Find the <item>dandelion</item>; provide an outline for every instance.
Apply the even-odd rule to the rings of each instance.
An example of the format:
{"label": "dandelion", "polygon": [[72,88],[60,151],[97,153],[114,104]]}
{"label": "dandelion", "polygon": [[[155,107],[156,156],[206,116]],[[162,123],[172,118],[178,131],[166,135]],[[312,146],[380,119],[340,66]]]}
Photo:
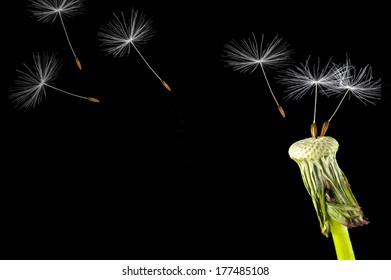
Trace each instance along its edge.
{"label": "dandelion", "polygon": [[310,67],[310,56],[303,65],[303,63],[293,68],[283,71],[281,82],[282,83],[287,85],[287,92],[289,93],[286,97],[286,99],[301,99],[306,93],[314,94],[314,99],[313,120],[310,129],[312,137],[317,137],[317,130],[316,119],[318,94],[320,91],[325,94],[335,83],[334,69],[330,66],[331,58],[322,68],[320,62],[320,57],[317,62]]}
{"label": "dandelion", "polygon": [[80,71],[82,67],[81,63],[74,50],[71,43],[64,23],[64,20],[78,15],[84,12],[84,0],[30,0],[29,8],[33,15],[37,17],[38,21],[53,23],[59,17],[67,40],[74,57],[75,61]]}
{"label": "dandelion", "polygon": [[33,55],[33,66],[30,67],[24,64],[26,70],[16,70],[19,74],[15,82],[13,88],[11,86],[9,98],[12,102],[16,103],[16,107],[27,110],[28,108],[32,108],[41,103],[46,96],[46,88],[48,88],[76,97],[82,98],[92,102],[100,102],[96,98],[80,96],[60,89],[53,86],[54,81],[58,76],[60,69],[60,61],[54,54],[42,53],[44,54],[37,53]]}
{"label": "dandelion", "polygon": [[146,43],[155,33],[151,26],[152,20],[148,18],[142,13],[133,8],[128,19],[122,11],[120,15],[114,14],[114,19],[108,22],[106,26],[101,27],[98,33],[103,50],[108,54],[112,55],[115,57],[121,57],[129,54],[131,49],[134,49],[153,73],[161,82],[167,90],[171,91],[171,89],[167,83],[156,73],[144,57],[139,50],[140,45]]}
{"label": "dandelion", "polygon": [[342,103],[348,95],[350,99],[351,95],[356,98],[364,104],[370,104],[374,105],[381,97],[381,79],[375,79],[372,75],[372,68],[368,65],[358,70],[353,66],[352,66],[350,61],[347,57],[346,63],[341,66],[336,65],[335,68],[334,75],[336,80],[333,87],[334,91],[329,94],[331,95],[342,96],[342,97],[334,112],[328,120],[324,122],[322,127],[321,136],[325,135],[331,121],[339,109]]}
{"label": "dandelion", "polygon": [[331,233],[338,259],[355,259],[354,251],[350,238],[348,229],[365,225],[369,223],[356,199],[346,176],[337,163],[336,154],[339,148],[339,144],[336,139],[325,135],[330,122],[347,96],[354,96],[365,104],[374,104],[380,97],[380,80],[374,80],[370,66],[366,66],[357,71],[351,64],[349,58],[342,66],[334,64],[331,68],[328,63],[322,71],[316,70],[317,75],[312,75],[307,66],[299,67],[299,71],[290,71],[285,81],[289,86],[290,94],[287,98],[299,98],[315,85],[315,95],[318,86],[322,87],[327,95],[343,96],[332,116],[323,125],[320,136],[313,133],[311,137],[297,141],[290,146],[288,154],[299,166],[303,182],[312,200],[319,221],[322,234],[328,237]]}
{"label": "dandelion", "polygon": [[285,117],[285,113],[282,107],[279,103],[273,92],[266,74],[266,69],[275,69],[287,65],[290,61],[290,57],[293,51],[289,49],[289,45],[285,42],[278,35],[269,43],[264,45],[264,35],[262,35],[260,46],[253,32],[253,38],[243,39],[239,41],[233,40],[224,45],[224,52],[223,57],[228,66],[233,67],[233,69],[242,72],[248,72],[252,73],[259,67],[261,70],[265,79],[270,92],[282,116]]}

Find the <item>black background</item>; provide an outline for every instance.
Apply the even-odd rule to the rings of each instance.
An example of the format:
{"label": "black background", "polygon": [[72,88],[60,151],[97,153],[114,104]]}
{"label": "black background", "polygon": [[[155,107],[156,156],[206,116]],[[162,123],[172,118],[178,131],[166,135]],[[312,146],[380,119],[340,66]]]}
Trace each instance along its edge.
{"label": "black background", "polygon": [[[86,13],[65,22],[74,48],[83,66],[81,71],[76,67],[59,21],[50,24],[38,22],[26,9],[26,1],[13,1],[4,11],[3,57],[5,78],[1,94],[2,113],[1,240],[0,259],[335,259],[333,241],[321,235],[312,202],[303,185],[298,167],[289,157],[287,151],[293,142],[310,136],[309,127],[312,120],[312,98],[307,96],[297,101],[283,101],[284,89],[272,79],[272,86],[286,113],[286,118],[281,117],[260,72],[242,74],[224,66],[221,57],[224,44],[233,39],[249,38],[252,32],[270,39],[278,34],[295,50],[294,59],[298,64],[310,56],[342,62],[348,53],[353,65],[360,67],[371,64],[375,78],[382,78],[382,100],[374,106],[366,106],[353,99],[345,102],[331,123],[328,133],[341,144],[336,158],[371,224],[349,230],[357,259],[389,259],[390,244],[388,230],[390,205],[389,158],[390,60],[390,48],[387,9],[374,1],[361,4],[355,1],[317,1],[306,4],[296,1],[241,1],[237,2],[183,1],[113,1],[85,1]],[[101,103],[93,103],[48,90],[46,100],[28,112],[17,111],[8,100],[8,89],[24,63],[31,64],[32,52],[53,51],[65,61],[55,86],[80,95],[96,97]],[[152,26],[158,34],[139,49],[159,75],[171,86],[173,92],[168,92],[133,50],[128,57],[115,58],[102,53],[97,36],[98,28],[112,18],[112,12],[129,12],[132,6],[153,20]],[[318,126],[329,117],[339,100],[323,97],[319,99]]]}

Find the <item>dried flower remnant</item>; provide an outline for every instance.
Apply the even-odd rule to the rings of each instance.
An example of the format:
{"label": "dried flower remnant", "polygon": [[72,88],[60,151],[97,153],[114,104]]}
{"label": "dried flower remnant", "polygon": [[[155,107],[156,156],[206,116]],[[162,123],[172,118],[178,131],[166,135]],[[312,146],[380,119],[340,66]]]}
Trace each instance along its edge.
{"label": "dried flower remnant", "polygon": [[287,43],[277,35],[273,39],[270,43],[264,43],[264,33],[262,36],[261,42],[259,45],[254,34],[252,38],[243,39],[239,41],[233,40],[224,45],[224,51],[223,58],[226,63],[226,66],[233,67],[233,69],[242,72],[254,72],[259,67],[261,70],[265,79],[270,92],[276,104],[279,111],[283,117],[285,117],[285,113],[282,107],[279,103],[271,87],[266,74],[266,69],[277,69],[287,65],[290,63],[292,51]]}
{"label": "dried flower remnant", "polygon": [[368,65],[357,70],[356,66],[352,66],[350,61],[347,57],[346,63],[340,66],[336,65],[334,71],[335,81],[333,85],[333,90],[328,92],[330,96],[343,96],[330,118],[325,122],[323,124],[321,132],[321,136],[325,135],[331,121],[339,109],[342,103],[348,95],[355,97],[364,104],[369,104],[374,105],[377,101],[381,99],[381,79],[374,79],[372,72],[372,68]]}
{"label": "dried flower remnant", "polygon": [[288,151],[289,155],[299,166],[304,185],[312,200],[319,221],[322,234],[328,237],[331,231],[338,259],[355,259],[353,248],[349,237],[348,228],[360,226],[368,224],[368,221],[364,215],[352,191],[349,183],[344,173],[340,168],[335,157],[339,147],[338,143],[334,138],[327,136],[321,136],[316,138],[312,137],[300,140],[292,144]]}
{"label": "dried flower remnant", "polygon": [[334,71],[330,64],[331,58],[322,68],[319,57],[317,63],[310,65],[310,56],[306,61],[306,62],[292,68],[283,71],[280,82],[286,85],[288,94],[285,99],[299,99],[308,93],[310,94],[314,93],[314,102],[313,119],[310,127],[311,137],[318,137],[317,130],[316,119],[318,96],[320,92],[324,94],[332,87],[335,82]]}
{"label": "dried flower remnant", "polygon": [[46,87],[66,94],[93,102],[99,102],[98,99],[91,97],[86,97],[74,94],[55,87],[52,85],[58,76],[60,69],[60,62],[54,53],[50,54],[46,53],[37,53],[33,55],[33,67],[30,67],[24,64],[26,70],[16,70],[19,74],[14,84],[10,89],[9,99],[16,104],[16,108],[28,110],[26,109],[32,108],[41,103],[46,96]]}
{"label": "dried flower remnant", "polygon": [[29,9],[32,13],[39,21],[52,23],[58,18],[60,19],[67,41],[72,52],[77,65],[80,70],[82,69],[81,63],[75,52],[73,48],[66,29],[64,22],[65,19],[73,17],[83,13],[85,9],[84,4],[84,0],[29,0],[30,4],[28,5]]}
{"label": "dried flower remnant", "polygon": [[146,43],[155,33],[151,26],[152,20],[146,17],[145,15],[134,8],[132,8],[129,19],[122,11],[120,15],[114,14],[114,19],[110,20],[106,25],[101,27],[98,33],[103,50],[108,54],[112,55],[115,57],[121,57],[129,54],[132,47],[136,51],[148,67],[168,91],[172,91],[170,87],[153,69],[144,57],[139,50],[140,45]]}

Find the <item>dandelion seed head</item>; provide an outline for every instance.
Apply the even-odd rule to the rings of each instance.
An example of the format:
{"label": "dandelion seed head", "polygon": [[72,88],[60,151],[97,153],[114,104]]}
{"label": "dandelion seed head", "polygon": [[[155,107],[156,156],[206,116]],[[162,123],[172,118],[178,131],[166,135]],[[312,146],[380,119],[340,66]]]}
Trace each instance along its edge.
{"label": "dandelion seed head", "polygon": [[18,109],[27,109],[31,107],[34,107],[40,103],[46,96],[46,91],[45,86],[53,83],[58,76],[61,65],[59,60],[54,53],[50,54],[46,53],[37,53],[33,55],[33,64],[31,68],[24,63],[24,70],[16,70],[18,74],[13,86],[10,89],[9,99],[14,103]]}
{"label": "dandelion seed head", "polygon": [[29,0],[28,9],[32,14],[34,16],[40,21],[45,22],[49,22],[51,23],[55,21],[57,17],[61,16],[64,19],[71,18],[83,13],[85,12],[84,0]]}
{"label": "dandelion seed head", "polygon": [[254,72],[258,67],[274,69],[284,66],[290,63],[291,55],[293,51],[289,49],[289,45],[285,42],[277,34],[270,43],[264,44],[264,35],[262,35],[261,43],[259,45],[254,33],[252,38],[243,39],[239,41],[233,40],[224,45],[223,55],[223,59],[226,63],[226,65],[241,72]]}
{"label": "dandelion seed head", "polygon": [[375,79],[372,74],[372,70],[371,66],[367,65],[359,69],[351,65],[350,59],[346,59],[348,60],[342,65],[335,65],[334,69],[334,73],[336,81],[333,86],[334,91],[329,92],[329,96],[341,96],[348,95],[349,98],[353,96],[363,103],[367,105],[369,104],[374,105],[377,101],[381,99],[381,79]]}
{"label": "dandelion seed head", "polygon": [[152,20],[148,18],[142,13],[133,8],[128,19],[122,11],[120,15],[114,14],[114,18],[107,23],[107,25],[101,27],[98,33],[99,40],[104,51],[108,54],[118,57],[128,55],[132,47],[137,47],[147,42],[155,33],[151,26]]}
{"label": "dandelion seed head", "polygon": [[311,66],[310,63],[310,56],[305,63],[302,63],[290,69],[282,70],[280,77],[279,82],[286,85],[288,94],[284,99],[299,99],[308,93],[311,94],[319,92],[325,94],[332,88],[335,83],[335,79],[334,70],[330,63],[331,63],[331,59],[322,67],[319,57],[318,61]]}

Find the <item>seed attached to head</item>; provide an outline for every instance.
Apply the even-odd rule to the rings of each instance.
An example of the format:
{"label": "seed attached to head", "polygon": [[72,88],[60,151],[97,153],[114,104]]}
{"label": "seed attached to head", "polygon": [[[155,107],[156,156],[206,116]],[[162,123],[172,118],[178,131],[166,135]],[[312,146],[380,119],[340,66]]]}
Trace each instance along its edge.
{"label": "seed attached to head", "polygon": [[311,134],[312,137],[315,138],[317,137],[317,127],[316,123],[312,123],[310,128]]}

